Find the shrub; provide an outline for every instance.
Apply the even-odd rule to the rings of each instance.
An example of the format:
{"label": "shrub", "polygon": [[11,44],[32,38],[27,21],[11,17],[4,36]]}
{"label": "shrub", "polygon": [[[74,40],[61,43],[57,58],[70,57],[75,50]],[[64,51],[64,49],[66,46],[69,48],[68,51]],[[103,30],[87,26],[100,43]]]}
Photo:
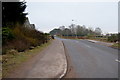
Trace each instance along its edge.
{"label": "shrub", "polygon": [[7,40],[11,40],[14,39],[14,34],[13,34],[11,29],[7,27],[3,28],[2,29],[2,40],[4,45]]}
{"label": "shrub", "polygon": [[27,27],[21,26],[17,26],[11,30],[9,29],[10,28],[6,29],[4,31],[6,30],[6,32],[4,32],[4,35],[2,36],[6,38],[6,34],[8,34],[12,33],[13,36],[14,34],[14,39],[12,36],[12,39],[8,38],[6,40],[5,43],[7,43],[3,45],[3,54],[5,54],[7,50],[14,49],[20,52],[23,51],[27,50],[25,49],[30,49],[32,45],[34,47],[42,45],[40,44],[45,44],[43,43],[47,42],[48,38],[47,37],[48,35],[34,29],[29,28]]}
{"label": "shrub", "polygon": [[118,34],[112,34],[112,35],[108,37],[108,41],[113,42],[114,42],[118,41]]}

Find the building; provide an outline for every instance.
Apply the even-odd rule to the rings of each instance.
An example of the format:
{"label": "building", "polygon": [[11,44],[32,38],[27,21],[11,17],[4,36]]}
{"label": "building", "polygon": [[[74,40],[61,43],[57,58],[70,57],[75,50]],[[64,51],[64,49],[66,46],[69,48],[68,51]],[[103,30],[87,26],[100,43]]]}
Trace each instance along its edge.
{"label": "building", "polygon": [[24,22],[25,27],[32,28],[30,29],[35,29],[35,24],[30,24],[28,17],[27,16],[25,23]]}
{"label": "building", "polygon": [[30,24],[32,29],[35,29],[35,24]]}

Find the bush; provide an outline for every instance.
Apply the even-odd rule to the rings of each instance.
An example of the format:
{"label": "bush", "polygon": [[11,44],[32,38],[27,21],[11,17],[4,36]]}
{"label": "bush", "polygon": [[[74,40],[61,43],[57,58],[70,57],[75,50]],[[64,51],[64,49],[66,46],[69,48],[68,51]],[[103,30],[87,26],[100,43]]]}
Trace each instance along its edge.
{"label": "bush", "polygon": [[27,50],[25,49],[30,49],[32,45],[32,47],[40,46],[40,45],[45,43],[46,41],[47,43],[48,38],[47,37],[48,35],[34,29],[32,29],[28,27],[20,26],[16,26],[16,27],[12,29],[12,30],[8,28],[4,28],[3,32],[3,36],[5,40],[4,44],[5,43],[4,45],[3,43],[3,54],[5,54],[7,50],[14,49],[20,52],[23,51]]}
{"label": "bush", "polygon": [[118,41],[118,34],[112,34],[112,35],[108,37],[108,41],[113,42],[114,42]]}
{"label": "bush", "polygon": [[4,45],[7,40],[11,40],[14,39],[14,34],[13,34],[11,29],[7,27],[3,28],[2,29],[2,40]]}

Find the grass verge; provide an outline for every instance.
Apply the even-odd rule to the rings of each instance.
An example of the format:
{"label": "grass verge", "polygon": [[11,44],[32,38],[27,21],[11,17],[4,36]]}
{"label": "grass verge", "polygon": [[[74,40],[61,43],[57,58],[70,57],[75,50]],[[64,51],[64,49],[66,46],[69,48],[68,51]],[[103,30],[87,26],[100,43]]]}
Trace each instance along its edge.
{"label": "grass verge", "polygon": [[111,46],[111,47],[115,48],[120,49],[120,43],[116,43]]}
{"label": "grass verge", "polygon": [[50,42],[43,44],[40,46],[35,47],[34,49],[28,50],[24,52],[20,52],[17,54],[13,55],[9,54],[3,55],[2,62],[3,60],[2,67],[2,76],[3,78],[7,76],[11,71],[21,65],[21,63],[25,62],[31,58],[39,53],[45,48],[49,45],[50,45],[52,41],[48,41]]}

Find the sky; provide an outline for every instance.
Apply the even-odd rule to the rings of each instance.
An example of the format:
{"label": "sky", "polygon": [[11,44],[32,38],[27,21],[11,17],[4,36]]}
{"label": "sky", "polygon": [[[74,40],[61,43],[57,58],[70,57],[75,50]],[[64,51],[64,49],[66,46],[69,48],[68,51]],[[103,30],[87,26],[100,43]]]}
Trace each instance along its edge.
{"label": "sky", "polygon": [[[113,33],[118,32],[118,4],[117,0],[106,0],[102,1],[98,0],[91,0],[87,1],[87,0],[82,1],[82,0],[78,2],[79,1],[68,1],[66,0],[66,2],[64,1],[59,2],[51,1],[46,1],[48,0],[42,1],[34,1],[31,0],[27,1],[27,7],[26,12],[28,12],[28,17],[30,21],[31,24],[35,24],[36,28],[37,29],[43,32],[48,32],[55,28],[58,28],[63,25],[67,27],[71,24],[84,25],[87,27],[92,27],[94,30],[96,27],[100,27],[102,29],[103,33]],[[75,21],[72,21],[73,20]]]}

